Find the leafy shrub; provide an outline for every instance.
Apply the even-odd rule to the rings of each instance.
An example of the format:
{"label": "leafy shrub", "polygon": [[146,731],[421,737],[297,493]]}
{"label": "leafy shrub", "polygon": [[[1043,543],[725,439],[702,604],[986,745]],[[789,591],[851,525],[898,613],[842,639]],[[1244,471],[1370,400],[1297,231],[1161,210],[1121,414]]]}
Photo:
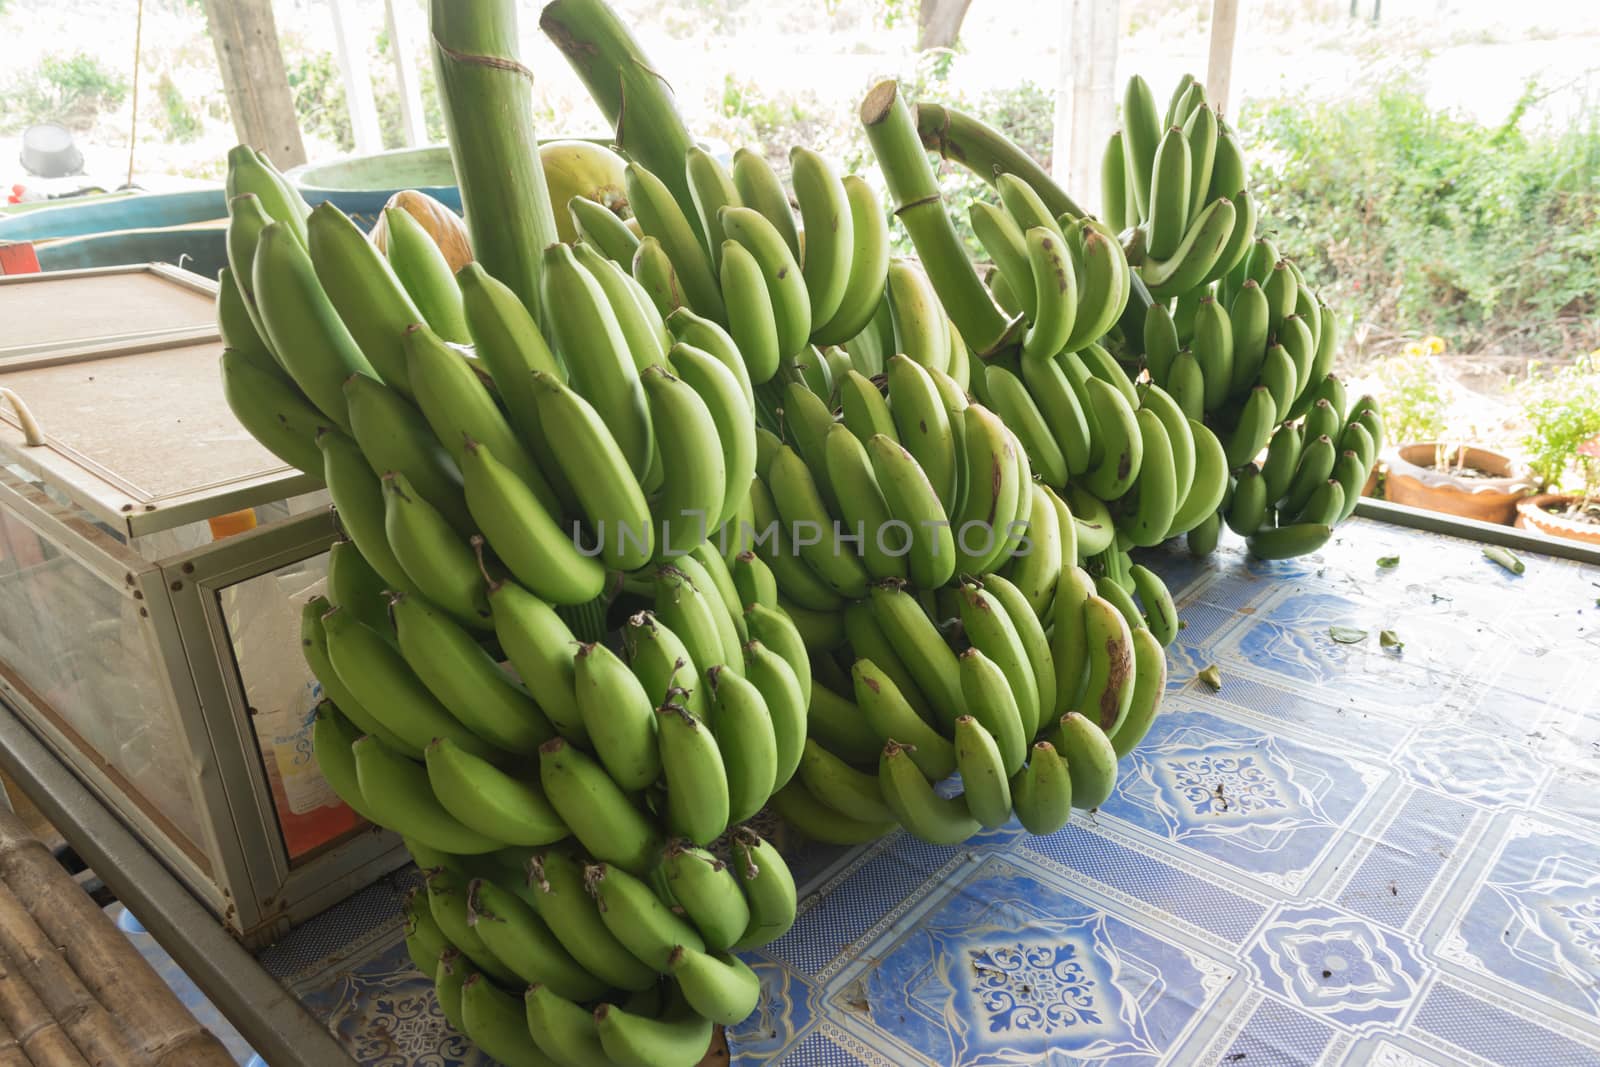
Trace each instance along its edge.
{"label": "leafy shrub", "polygon": [[169,140],[181,143],[191,143],[198,139],[203,129],[203,121],[184,99],[179,89],[168,74],[163,74],[156,87],[161,110],[157,120]]}
{"label": "leafy shrub", "polygon": [[303,130],[308,133],[322,136],[333,142],[341,152],[354,151],[354,137],[341,77],[336,61],[330,52],[308,52],[286,63],[287,80],[293,98],[296,115]]}
{"label": "leafy shrub", "polygon": [[1296,257],[1314,282],[1328,289],[1329,302],[1354,307],[1365,320],[1400,320],[1406,327],[1456,333],[1459,347],[1477,346],[1514,332],[1549,341],[1574,320],[1593,315],[1596,304],[1594,279],[1600,271],[1600,111],[1593,108],[1560,133],[1526,133],[1522,119],[1538,98],[1531,84],[1505,121],[1494,128],[1427,106],[1423,86],[1410,74],[1398,74],[1340,100],[1314,101],[1287,96],[1246,107],[1240,123],[1267,226],[1287,234],[1284,251]]}
{"label": "leafy shrub", "polygon": [[1546,486],[1574,491],[1593,498],[1600,490],[1600,457],[1579,454],[1579,447],[1600,439],[1600,357],[1592,355],[1553,371],[1531,363],[1526,377],[1515,386],[1523,418],[1528,428],[1523,443],[1531,470]]}
{"label": "leafy shrub", "polygon": [[128,97],[129,85],[122,75],[105,67],[93,55],[78,53],[68,56],[45,56],[32,71],[20,75],[5,94],[7,101],[5,129],[14,130],[39,122],[54,121],[74,129],[89,129],[102,111],[117,108]]}
{"label": "leafy shrub", "polygon": [[1431,354],[1413,352],[1386,358],[1379,366],[1377,373],[1387,438],[1397,443],[1414,443],[1440,440],[1446,431],[1445,415],[1446,405],[1439,384],[1436,361]]}

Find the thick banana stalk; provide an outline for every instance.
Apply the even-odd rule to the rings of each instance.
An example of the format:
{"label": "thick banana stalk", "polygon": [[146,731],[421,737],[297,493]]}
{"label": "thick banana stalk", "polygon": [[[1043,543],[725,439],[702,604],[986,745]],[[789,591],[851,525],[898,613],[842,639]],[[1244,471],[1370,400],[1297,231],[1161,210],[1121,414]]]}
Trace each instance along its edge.
{"label": "thick banana stalk", "polygon": [[539,313],[542,250],[559,238],[538,149],[533,119],[532,72],[520,62],[515,0],[477,0],[471,4],[450,0],[431,0],[431,26],[435,67],[442,96],[450,149],[474,252],[488,273],[511,288],[531,313]]}
{"label": "thick banana stalk", "polygon": [[1010,343],[1023,325],[1020,317],[1011,320],[997,307],[974,269],[948,215],[936,176],[924,152],[915,121],[896,81],[886,80],[875,85],[861,105],[860,118],[887,182],[897,215],[910,236],[942,302],[961,335],[980,357],[988,356]]}
{"label": "thick banana stalk", "polygon": [[555,0],[544,7],[540,17],[540,27],[567,59],[614,131],[615,143],[627,157],[640,163],[664,181],[703,243],[705,236],[687,178],[685,160],[692,141],[679,113],[671,86],[650,61],[624,23],[604,0]]}

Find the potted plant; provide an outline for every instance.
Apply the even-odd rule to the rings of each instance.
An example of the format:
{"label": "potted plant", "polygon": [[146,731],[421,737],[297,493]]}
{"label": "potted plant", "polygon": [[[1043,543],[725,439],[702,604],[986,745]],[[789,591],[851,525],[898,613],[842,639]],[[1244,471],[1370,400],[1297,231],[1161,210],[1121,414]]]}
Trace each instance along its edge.
{"label": "potted plant", "polygon": [[1510,524],[1515,517],[1517,501],[1531,489],[1529,474],[1509,457],[1491,450],[1463,443],[1445,441],[1445,404],[1430,347],[1409,346],[1405,354],[1387,359],[1379,370],[1385,413],[1395,447],[1385,458],[1384,498],[1402,504],[1498,524]]}
{"label": "potted plant", "polygon": [[1517,525],[1549,535],[1600,545],[1600,369],[1593,354],[1553,373],[1544,373],[1534,364],[1522,388],[1522,414],[1529,428],[1523,443],[1529,454],[1529,465],[1544,492],[1518,502]]}

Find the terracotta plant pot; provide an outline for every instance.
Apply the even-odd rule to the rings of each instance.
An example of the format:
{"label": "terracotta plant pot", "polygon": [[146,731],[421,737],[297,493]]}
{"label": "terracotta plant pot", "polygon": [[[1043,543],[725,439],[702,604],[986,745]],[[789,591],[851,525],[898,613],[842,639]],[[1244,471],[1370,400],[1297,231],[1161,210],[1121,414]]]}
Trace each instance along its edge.
{"label": "terracotta plant pot", "polygon": [[1517,502],[1515,525],[1520,528],[1532,529],[1548,536],[1577,541],[1589,544],[1600,545],[1600,524],[1578,521],[1544,509],[1550,505],[1568,506],[1576,499],[1569,495],[1546,493],[1523,498]]}
{"label": "terracotta plant pot", "polygon": [[1402,444],[1386,461],[1385,495],[1388,501],[1497,524],[1510,524],[1516,515],[1517,501],[1532,491],[1532,476],[1508,457],[1485,449],[1463,446],[1448,451],[1446,457],[1450,467],[1463,465],[1490,477],[1465,478],[1433,468],[1439,447],[1434,443]]}

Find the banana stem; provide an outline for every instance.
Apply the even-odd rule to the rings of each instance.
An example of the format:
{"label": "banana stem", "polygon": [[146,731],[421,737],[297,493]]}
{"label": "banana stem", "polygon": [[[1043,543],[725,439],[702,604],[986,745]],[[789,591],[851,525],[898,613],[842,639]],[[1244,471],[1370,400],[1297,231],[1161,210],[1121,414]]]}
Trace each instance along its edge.
{"label": "banana stem", "polygon": [[1053,217],[1066,212],[1078,217],[1086,214],[1032,157],[1000,131],[961,111],[935,104],[919,103],[915,109],[917,132],[924,146],[949,161],[966,167],[985,180],[992,182],[997,175],[1009,173],[1027,182],[1041,198]]}
{"label": "banana stem", "polygon": [[519,61],[515,0],[431,0],[431,28],[434,56],[454,168],[475,256],[490,274],[509,287],[538,320],[543,248],[559,239],[538,150],[533,118],[532,72]]}
{"label": "banana stem", "polygon": [[[1067,213],[1080,217],[1088,214],[1050,177],[1049,173],[1019,146],[1000,131],[961,111],[940,105],[919,103],[915,109],[915,125],[922,144],[948,161],[965,167],[991,184],[999,174],[1012,174],[1028,182],[1054,217]],[[1125,351],[1131,356],[1143,353],[1143,317],[1154,301],[1137,273],[1132,276],[1130,297],[1119,322]]]}
{"label": "banana stem", "polygon": [[606,617],[610,599],[603,593],[592,600],[580,605],[564,605],[556,607],[557,613],[568,626],[579,641],[588,643],[603,642],[606,634]]}
{"label": "banana stem", "polygon": [[918,136],[916,124],[895,80],[884,80],[873,87],[861,106],[860,117],[896,205],[896,214],[911,237],[921,261],[939,297],[962,337],[980,357],[988,358],[1016,339],[1023,324],[1021,316],[1011,321],[997,308],[970,260],[946,210],[936,176]]}
{"label": "banana stem", "polygon": [[614,130],[614,142],[623,153],[663,179],[702,241],[705,237],[686,176],[686,157],[692,141],[678,109],[672,88],[651,64],[636,40],[604,0],[555,0],[542,9],[539,26],[562,53]]}

